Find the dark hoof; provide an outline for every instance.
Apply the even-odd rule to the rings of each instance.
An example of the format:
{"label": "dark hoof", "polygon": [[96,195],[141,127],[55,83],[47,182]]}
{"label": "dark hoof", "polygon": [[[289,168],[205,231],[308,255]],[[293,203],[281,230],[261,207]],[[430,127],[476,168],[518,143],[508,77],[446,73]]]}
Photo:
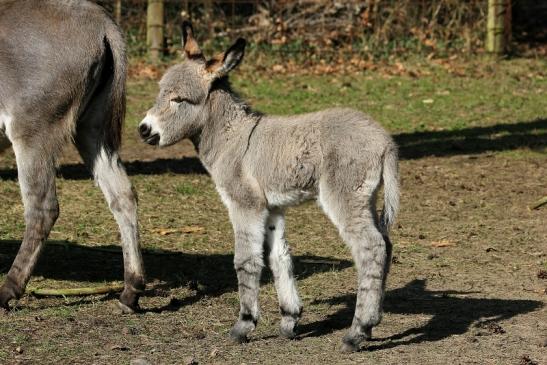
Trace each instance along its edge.
{"label": "dark hoof", "polygon": [[248,342],[248,335],[254,330],[256,326],[253,321],[242,320],[238,320],[232,328],[230,332],[230,337],[234,342],[239,343],[244,343]]}
{"label": "dark hoof", "polygon": [[249,342],[248,336],[243,334],[237,333],[233,328],[230,332],[230,339],[237,344],[241,344]]}
{"label": "dark hoof", "polygon": [[117,301],[116,304],[117,309],[122,313],[120,314],[133,314],[139,312],[140,310],[139,306],[137,305],[133,307],[131,307],[125,304],[120,301]]}
{"label": "dark hoof", "polygon": [[343,337],[342,341],[341,352],[349,353],[350,352],[356,352],[360,350],[360,346],[359,345],[362,341],[364,338],[364,336],[351,336],[348,334]]}
{"label": "dark hoof", "polygon": [[289,316],[282,317],[282,318],[280,326],[280,335],[285,338],[288,339],[294,339],[296,336],[296,332],[295,330],[298,320],[294,318]]}
{"label": "dark hoof", "polygon": [[358,352],[359,350],[359,346],[352,343],[349,343],[343,342],[341,347],[340,351],[344,353],[349,353]]}
{"label": "dark hoof", "polygon": [[126,287],[120,296],[118,304],[119,309],[121,310],[123,314],[131,314],[141,311],[138,303],[140,295],[143,291],[139,291],[127,286],[126,283]]}
{"label": "dark hoof", "polygon": [[12,298],[11,297],[7,297],[4,295],[0,294],[0,315],[5,314],[7,314],[10,310],[9,302]]}
{"label": "dark hoof", "polygon": [[3,316],[8,315],[8,314],[10,310],[9,305],[2,305],[4,306],[0,306],[0,316]]}

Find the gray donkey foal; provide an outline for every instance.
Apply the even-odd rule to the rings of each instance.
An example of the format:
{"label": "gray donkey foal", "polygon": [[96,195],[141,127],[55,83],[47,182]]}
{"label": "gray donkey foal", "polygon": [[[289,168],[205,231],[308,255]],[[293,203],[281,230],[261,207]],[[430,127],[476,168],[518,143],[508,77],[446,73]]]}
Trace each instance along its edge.
{"label": "gray donkey foal", "polygon": [[[155,105],[138,127],[141,136],[148,144],[166,146],[185,138],[192,140],[205,167],[212,177],[229,214],[235,234],[235,267],[239,283],[240,311],[239,319],[231,330],[232,339],[242,342],[256,326],[259,314],[258,301],[259,280],[263,264],[263,242],[269,246],[269,261],[274,277],[282,316],[281,335],[290,338],[295,337],[295,327],[301,315],[302,305],[296,288],[289,248],[284,237],[284,209],[316,196],[328,216],[338,228],[342,237],[352,251],[359,277],[356,311],[349,333],[343,339],[343,351],[357,350],[360,342],[371,335],[371,328],[380,322],[382,300],[391,252],[388,230],[395,216],[399,201],[397,148],[390,136],[374,121],[357,111],[349,109],[333,109],[290,117],[266,116],[254,112],[231,91],[226,74],[238,65],[244,54],[245,41],[241,38],[226,52],[210,60],[205,59],[194,38],[190,24],[186,22],[183,26],[183,45],[188,60],[169,69],[160,82],[160,92]],[[385,202],[382,217],[378,219],[375,208],[376,196],[383,179]]]}
{"label": "gray donkey foal", "polygon": [[135,196],[117,153],[120,144],[122,124],[125,111],[125,86],[126,66],[124,41],[116,25],[99,6],[89,2],[64,0],[0,0],[0,151],[12,144],[16,158],[26,223],[23,242],[0,290],[0,309],[8,309],[9,301],[22,295],[46,239],[59,214],[55,183],[56,160],[64,145],[73,139],[86,165],[92,170],[96,181],[102,190],[120,228],[125,266],[125,289],[120,298],[120,307],[125,312],[131,312],[137,308],[139,295],[144,287],[144,272],[138,241],[137,208]]}

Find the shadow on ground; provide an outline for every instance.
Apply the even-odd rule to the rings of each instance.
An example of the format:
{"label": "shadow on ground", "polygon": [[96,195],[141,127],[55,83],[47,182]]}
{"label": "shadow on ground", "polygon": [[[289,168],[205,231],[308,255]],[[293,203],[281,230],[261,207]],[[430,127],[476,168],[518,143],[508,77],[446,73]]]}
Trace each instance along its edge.
{"label": "shadow on ground", "polygon": [[[400,159],[416,159],[431,156],[448,156],[512,150],[525,147],[535,150],[540,150],[547,147],[547,119],[536,119],[538,120],[510,123],[503,123],[487,127],[475,127],[449,131],[436,131],[404,133],[393,135],[400,148]],[[181,159],[158,159],[150,161],[140,161],[136,160],[123,163],[130,175],[154,175],[166,173],[185,174],[192,173],[203,174],[207,172],[196,157],[186,157]],[[83,164],[70,164],[61,166],[58,171],[58,175],[66,179],[90,179],[90,174]],[[18,174],[14,168],[0,170],[0,179],[16,179]],[[144,144],[142,148],[150,148]]]}
{"label": "shadow on ground", "polygon": [[438,131],[403,133],[394,136],[400,147],[400,154],[402,159],[416,159],[429,156],[449,156],[463,154],[473,154],[511,150],[526,147],[532,149],[541,149],[547,147],[547,119],[535,119],[537,120],[494,125],[486,127],[475,127],[449,131]]}
{"label": "shadow on ground", "polygon": [[[142,250],[148,283],[155,284],[145,295],[156,296],[168,295],[168,288],[186,286],[196,291],[196,295],[180,301],[175,299],[166,307],[146,310],[153,312],[160,312],[166,310],[176,310],[184,305],[189,305],[198,301],[204,296],[218,296],[226,292],[237,291],[237,280],[233,264],[233,254],[198,254],[174,252],[159,250]],[[48,279],[99,283],[123,280],[123,267],[121,247],[112,245],[96,247],[84,246],[63,241],[48,241],[33,272],[34,277],[43,277]],[[353,264],[346,260],[336,260],[315,256],[295,256],[295,274],[300,280],[316,273],[335,270],[344,270]],[[0,245],[0,273],[7,273],[22,242],[14,240],[1,240]],[[269,270],[264,270],[262,282],[268,282],[272,280]]]}
{"label": "shadow on ground", "polygon": [[[495,323],[503,320],[541,308],[544,304],[540,301],[513,299],[501,299],[458,297],[456,296],[473,294],[473,292],[449,291],[432,291],[426,289],[426,281],[417,279],[410,282],[403,287],[390,290],[386,293],[384,304],[384,311],[389,313],[404,314],[416,314],[432,316],[428,322],[422,326],[408,329],[400,333],[384,338],[374,338],[365,345],[367,351],[387,349],[402,345],[436,341],[452,336],[466,333],[471,326],[488,329],[492,332],[504,330]],[[324,335],[334,331],[347,328],[351,322],[355,305],[355,295],[350,294],[317,301],[312,304],[344,305],[337,312],[320,321],[306,324],[300,327],[300,337],[315,337]]]}
{"label": "shadow on ground", "polygon": [[[445,291],[427,291],[425,280],[413,280],[403,287],[390,290],[386,293],[384,311],[389,313],[429,315],[431,319],[422,326],[408,329],[398,334],[385,338],[375,338],[365,346],[368,351],[386,349],[402,345],[435,341],[465,333],[473,326],[483,326],[536,310],[543,305],[541,301],[459,297],[473,292]],[[145,309],[150,312],[175,311],[184,306],[191,305],[205,296],[216,296],[238,290],[231,254],[213,254],[209,255],[143,250],[148,280],[163,283],[146,292],[148,296],[169,296],[168,288],[186,286],[196,291],[196,295],[174,300],[162,307]],[[121,251],[118,246],[102,246],[98,249],[60,241],[50,241],[44,250],[34,274],[50,279],[98,282],[122,280],[123,268]],[[337,330],[348,328],[351,323],[355,306],[355,293],[312,302],[311,305],[324,304],[342,307],[336,312],[319,321],[299,326],[299,338],[323,336]],[[323,272],[335,270],[341,271],[353,265],[350,261],[311,256],[296,256],[295,261],[295,274],[301,279]],[[6,273],[18,249],[20,241],[0,241],[0,273]],[[271,277],[265,269],[265,281],[270,281]],[[81,302],[76,301],[72,305],[79,305],[87,300],[83,298]]]}

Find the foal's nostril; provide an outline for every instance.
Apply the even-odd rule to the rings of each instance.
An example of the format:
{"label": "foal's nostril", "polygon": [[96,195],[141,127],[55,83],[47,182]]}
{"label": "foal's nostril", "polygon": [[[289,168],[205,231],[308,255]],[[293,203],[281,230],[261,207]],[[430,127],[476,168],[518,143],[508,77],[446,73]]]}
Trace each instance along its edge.
{"label": "foal's nostril", "polygon": [[149,125],[142,123],[139,127],[139,132],[142,138],[146,138],[149,136],[150,136],[151,131],[151,127]]}

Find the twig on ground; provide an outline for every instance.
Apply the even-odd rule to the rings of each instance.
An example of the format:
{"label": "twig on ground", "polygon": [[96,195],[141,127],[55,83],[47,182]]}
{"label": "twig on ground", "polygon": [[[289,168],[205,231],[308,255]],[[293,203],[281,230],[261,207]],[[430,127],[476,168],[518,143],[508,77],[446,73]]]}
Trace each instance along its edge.
{"label": "twig on ground", "polygon": [[317,259],[316,259],[300,259],[299,262],[309,264],[320,264],[335,265],[339,265],[341,262],[338,260]]}
{"label": "twig on ground", "polygon": [[111,285],[96,287],[65,288],[56,289],[46,288],[28,288],[26,292],[30,294],[39,297],[46,296],[81,296],[103,294],[108,294],[122,291],[124,288],[124,284],[115,284]]}
{"label": "twig on ground", "polygon": [[547,196],[544,196],[531,205],[529,206],[530,210],[538,209],[540,207],[546,204],[547,204]]}

